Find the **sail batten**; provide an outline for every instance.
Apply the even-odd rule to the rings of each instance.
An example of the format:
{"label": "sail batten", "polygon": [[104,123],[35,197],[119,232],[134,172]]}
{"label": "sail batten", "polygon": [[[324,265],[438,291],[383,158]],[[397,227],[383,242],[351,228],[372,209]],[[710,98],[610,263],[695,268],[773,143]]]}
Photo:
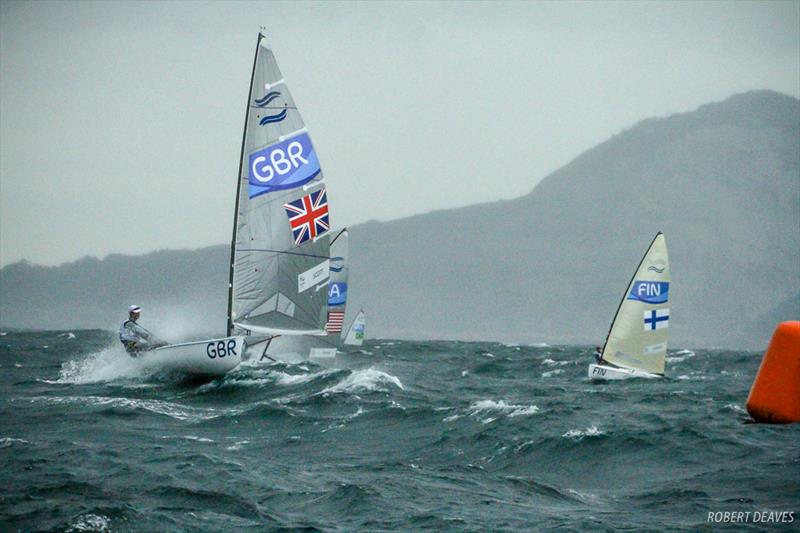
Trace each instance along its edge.
{"label": "sail batten", "polygon": [[670,314],[669,304],[670,272],[665,237],[660,231],[654,238],[635,271],[614,317],[602,351],[602,359],[617,366],[657,374],[663,375],[666,355]]}
{"label": "sail batten", "polygon": [[329,275],[329,243],[330,239],[327,191],[322,184],[322,171],[310,137],[273,54],[263,35],[259,34],[250,86],[240,163],[232,254],[232,270],[229,295],[229,331],[254,332],[262,334],[301,335],[324,331],[326,316],[326,295],[318,290],[327,286]]}

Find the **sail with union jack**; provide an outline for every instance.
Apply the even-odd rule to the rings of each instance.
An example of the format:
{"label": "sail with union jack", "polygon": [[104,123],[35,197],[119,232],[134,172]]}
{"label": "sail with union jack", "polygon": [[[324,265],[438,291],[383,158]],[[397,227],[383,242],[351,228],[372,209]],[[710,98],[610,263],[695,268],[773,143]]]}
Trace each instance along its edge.
{"label": "sail with union jack", "polygon": [[[247,102],[245,126],[238,176],[236,214],[234,223],[228,313],[228,331],[233,334],[269,337],[279,335],[285,338],[307,335],[324,335],[327,315],[330,244],[327,195],[322,171],[308,131],[265,36],[259,33]],[[247,342],[252,348],[256,342]]]}

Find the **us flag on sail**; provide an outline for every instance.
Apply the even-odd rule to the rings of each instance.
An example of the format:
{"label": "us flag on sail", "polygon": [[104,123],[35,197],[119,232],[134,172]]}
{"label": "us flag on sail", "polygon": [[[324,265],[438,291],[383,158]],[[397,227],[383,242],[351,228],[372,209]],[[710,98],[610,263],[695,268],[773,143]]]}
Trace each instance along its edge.
{"label": "us flag on sail", "polygon": [[343,330],[344,315],[345,315],[344,311],[328,311],[328,315],[326,327],[326,332],[330,334],[331,333],[339,333]]}
{"label": "us flag on sail", "polygon": [[330,229],[326,189],[322,188],[298,199],[283,205],[287,214],[296,245],[300,245],[310,239],[315,239]]}

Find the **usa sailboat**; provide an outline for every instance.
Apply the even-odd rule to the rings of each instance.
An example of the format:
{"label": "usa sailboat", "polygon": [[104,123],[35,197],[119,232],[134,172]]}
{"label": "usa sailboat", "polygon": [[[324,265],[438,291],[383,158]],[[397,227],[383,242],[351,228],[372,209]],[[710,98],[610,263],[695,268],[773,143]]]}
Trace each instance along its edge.
{"label": "usa sailboat", "polygon": [[268,347],[272,338],[325,334],[330,268],[330,232],[329,207],[323,174],[311,139],[264,35],[259,32],[250,84],[239,169],[231,254],[228,300],[228,335],[243,335],[249,347]]}
{"label": "usa sailboat", "polygon": [[622,379],[634,377],[655,378],[664,376],[670,314],[669,302],[670,272],[665,237],[660,231],[654,238],[636,269],[618,308],[603,346],[599,363],[589,365],[588,376],[593,379]]}

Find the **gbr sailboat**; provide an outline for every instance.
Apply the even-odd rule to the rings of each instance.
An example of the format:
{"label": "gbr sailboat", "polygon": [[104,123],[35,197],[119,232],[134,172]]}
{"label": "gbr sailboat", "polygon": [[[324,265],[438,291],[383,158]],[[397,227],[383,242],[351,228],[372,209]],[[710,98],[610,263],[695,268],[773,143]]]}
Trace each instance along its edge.
{"label": "gbr sailboat", "polygon": [[259,32],[248,98],[239,169],[231,254],[228,300],[228,335],[243,335],[251,350],[269,346],[272,338],[324,335],[327,316],[328,288],[330,273],[330,231],[329,206],[324,178],[314,146],[265,36]]}
{"label": "gbr sailboat", "polygon": [[632,378],[658,378],[664,375],[670,315],[669,301],[670,271],[665,237],[660,231],[654,238],[641,260],[624,294],[613,320],[601,352],[600,363],[589,365],[588,378],[610,380]]}

